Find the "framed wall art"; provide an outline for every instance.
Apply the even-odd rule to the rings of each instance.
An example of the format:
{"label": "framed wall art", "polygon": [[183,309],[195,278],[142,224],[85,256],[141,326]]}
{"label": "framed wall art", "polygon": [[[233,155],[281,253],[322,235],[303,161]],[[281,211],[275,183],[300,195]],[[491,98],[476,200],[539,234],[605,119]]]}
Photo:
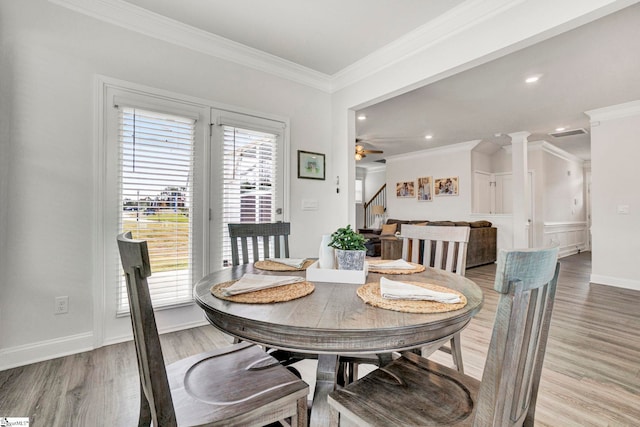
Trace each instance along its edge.
{"label": "framed wall art", "polygon": [[399,198],[411,198],[415,197],[414,181],[408,181],[406,182],[398,182],[396,185],[396,196]]}
{"label": "framed wall art", "polygon": [[418,201],[432,201],[433,195],[433,180],[431,176],[427,177],[422,177],[417,179],[417,195]]}
{"label": "framed wall art", "polygon": [[304,151],[298,150],[298,178],[325,180],[325,154]]}
{"label": "framed wall art", "polygon": [[459,193],[459,184],[458,177],[448,177],[444,178],[439,178],[435,179],[434,184],[434,188],[435,196],[457,196]]}

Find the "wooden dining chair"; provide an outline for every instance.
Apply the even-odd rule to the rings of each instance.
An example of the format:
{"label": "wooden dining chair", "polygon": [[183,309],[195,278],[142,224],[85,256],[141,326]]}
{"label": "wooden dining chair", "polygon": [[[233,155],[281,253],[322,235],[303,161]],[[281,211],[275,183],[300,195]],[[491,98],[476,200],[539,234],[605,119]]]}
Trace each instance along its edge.
{"label": "wooden dining chair", "polygon": [[131,232],[118,235],[117,239],[122,265],[125,273],[138,366],[141,394],[139,426],[149,426],[152,421],[154,426],[262,426],[281,420],[290,419],[291,425],[306,426],[308,385],[255,345],[243,343],[189,357],[165,367],[147,280],[151,273],[146,240],[132,240]]}
{"label": "wooden dining chair", "polygon": [[[288,237],[290,233],[290,223],[286,222],[277,222],[275,223],[229,223],[228,228],[232,252],[232,265],[236,266],[241,264],[240,259],[240,254],[242,257],[242,264],[245,264],[272,257],[276,258],[281,257],[289,258],[289,246]],[[249,242],[251,242],[252,254],[252,259],[249,258]],[[274,254],[270,254],[270,243],[273,243]],[[260,243],[262,243],[262,253],[260,253]]]}
{"label": "wooden dining chair", "polygon": [[[422,264],[426,266],[444,270],[464,276],[466,269],[467,250],[470,232],[470,227],[458,226],[421,226],[408,224],[402,226],[403,248],[403,259],[407,261]],[[454,364],[459,372],[464,373],[461,345],[461,338],[460,333],[456,333],[449,340],[448,345],[440,345],[436,343],[428,347],[423,348],[423,356],[437,349],[451,354]]]}
{"label": "wooden dining chair", "polygon": [[538,388],[546,347],[559,269],[557,247],[552,249],[503,251],[499,253],[494,289],[500,294],[489,348],[481,382],[471,377],[410,352],[349,385],[330,394],[328,401],[331,408],[331,426],[338,426],[344,418],[358,425],[390,427],[416,425],[443,426],[529,426],[533,427]]}
{"label": "wooden dining chair", "polygon": [[[466,266],[467,245],[471,228],[460,226],[423,226],[403,224],[402,229],[403,244],[402,257],[407,261],[456,273],[464,277]],[[343,383],[347,384],[358,378],[359,365],[364,364],[379,365],[381,358],[376,355],[361,355],[357,356],[340,356],[339,376]],[[459,372],[464,373],[462,356],[460,332],[448,338],[431,344],[419,350],[425,357],[439,349],[451,355],[454,363]]]}

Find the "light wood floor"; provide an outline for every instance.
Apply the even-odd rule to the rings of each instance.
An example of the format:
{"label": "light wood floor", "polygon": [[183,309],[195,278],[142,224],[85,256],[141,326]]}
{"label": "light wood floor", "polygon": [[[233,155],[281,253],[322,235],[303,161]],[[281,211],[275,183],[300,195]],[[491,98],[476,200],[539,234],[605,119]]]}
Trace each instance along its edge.
{"label": "light wood floor", "polygon": [[[587,283],[591,267],[590,252],[561,259],[561,273],[536,414],[536,426],[640,426],[640,318],[639,314],[640,292]],[[30,416],[32,426],[131,426],[136,424],[139,398],[134,346],[130,342],[106,347],[88,352],[0,372],[0,416]],[[467,270],[467,275],[485,290],[485,303],[482,310],[462,333],[465,370],[470,375],[480,378],[484,364],[497,298],[492,290],[495,264]],[[164,335],[162,339],[165,359],[169,363],[192,354],[229,344],[228,338],[211,327],[202,327]],[[433,358],[450,365],[450,356],[438,352]],[[306,366],[302,369],[305,379],[314,371]]]}

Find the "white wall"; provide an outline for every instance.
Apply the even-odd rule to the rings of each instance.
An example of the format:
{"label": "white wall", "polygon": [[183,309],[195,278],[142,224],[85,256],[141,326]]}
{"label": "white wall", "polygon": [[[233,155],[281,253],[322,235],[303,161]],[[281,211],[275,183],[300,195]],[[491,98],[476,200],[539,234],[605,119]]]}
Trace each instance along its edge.
{"label": "white wall", "polygon": [[[0,112],[3,121],[0,169],[1,282],[0,311],[0,370],[9,357],[24,356],[21,363],[74,351],[91,342],[93,309],[91,260],[95,250],[91,236],[95,233],[93,196],[94,126],[94,74],[98,74],[250,109],[290,117],[291,126],[291,176],[295,176],[297,149],[327,153],[327,181],[291,179],[292,251],[302,257],[316,254],[319,236],[355,219],[355,205],[353,201],[355,118],[352,110],[442,78],[543,39],[629,4],[626,0],[568,0],[561,2],[541,2],[534,0],[514,2],[479,21],[471,22],[448,34],[432,33],[399,59],[393,57],[377,72],[363,66],[363,74],[353,81],[349,72],[334,78],[340,90],[330,96],[318,90],[156,40],[65,10],[44,0],[0,2],[1,89]],[[61,294],[70,296],[70,314],[53,317],[53,297]],[[318,199],[318,211],[301,211],[300,198],[310,195]],[[446,203],[471,206],[463,197]],[[334,177],[341,177],[337,193]]]}
{"label": "white wall", "polygon": [[562,222],[585,221],[585,208],[583,195],[584,181],[583,182],[582,162],[574,161],[559,157],[548,152],[544,152],[543,159],[544,181],[545,185],[542,191],[544,207],[543,216],[545,222]]}
{"label": "white wall", "polygon": [[[451,146],[413,153],[409,155],[388,157],[386,165],[387,169],[386,177],[387,187],[387,217],[397,219],[423,219],[432,221],[439,220],[467,220],[471,212],[472,194],[471,151],[478,141],[472,141]],[[430,176],[434,180],[438,178],[459,177],[459,196],[434,196],[432,201],[418,202],[417,197],[409,198],[400,198],[395,196],[396,183],[400,182],[413,181],[417,191],[417,178]]]}
{"label": "white wall", "polygon": [[[591,117],[592,183],[591,187],[593,260],[591,282],[624,287],[640,290],[640,271],[637,266],[640,259],[640,181],[638,170],[638,161],[640,157],[639,137],[640,133],[640,101],[628,103],[587,112]],[[628,208],[628,213],[619,213],[619,209]]]}
{"label": "white wall", "polygon": [[381,187],[385,184],[386,180],[386,166],[383,165],[375,167],[367,168],[365,177],[364,186],[364,201],[370,200]]}
{"label": "white wall", "polygon": [[491,160],[493,156],[489,154],[479,152],[474,150],[472,153],[472,171],[491,172],[492,170],[492,165]]}
{"label": "white wall", "polygon": [[[2,42],[0,115],[3,119],[2,138],[0,227],[2,232],[0,302],[0,370],[4,365],[76,351],[93,345],[94,311],[93,257],[95,253],[94,236],[98,226],[94,220],[94,139],[95,78],[98,74],[260,112],[288,117],[291,123],[290,202],[292,227],[291,250],[298,256],[316,256],[321,231],[329,229],[335,187],[331,177],[330,94],[154,39],[70,11],[43,0],[33,0],[28,2],[0,2],[0,38]],[[296,179],[297,149],[327,153],[327,181]],[[69,314],[54,316],[54,296],[69,295]],[[202,311],[195,307],[181,311],[181,322],[202,321]],[[301,211],[301,197],[311,195],[319,201],[319,211]]]}

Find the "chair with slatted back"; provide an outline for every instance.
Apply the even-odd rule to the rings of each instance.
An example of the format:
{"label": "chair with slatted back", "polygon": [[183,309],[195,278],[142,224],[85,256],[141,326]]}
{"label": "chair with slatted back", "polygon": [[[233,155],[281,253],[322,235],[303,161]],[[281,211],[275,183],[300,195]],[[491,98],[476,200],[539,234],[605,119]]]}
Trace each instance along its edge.
{"label": "chair with slatted back", "polygon": [[306,426],[308,385],[302,381],[257,346],[247,343],[243,343],[189,357],[165,367],[147,280],[151,273],[146,240],[131,240],[131,232],[126,232],[117,237],[121,260],[126,279],[141,388],[139,426],[149,426],[152,421],[154,426],[262,426],[281,420],[290,419],[291,425]]}
{"label": "chair with slatted back", "polygon": [[[277,222],[275,223],[229,223],[228,228],[232,252],[232,265],[236,266],[270,258],[289,257],[289,246],[288,237],[290,233],[290,222]],[[315,356],[282,350],[269,349],[269,353],[283,364],[287,366],[307,358],[311,358]],[[288,367],[291,371],[299,375],[298,371],[292,367]],[[240,342],[239,338],[234,338],[234,343]],[[273,254],[271,254],[271,244],[273,244]],[[251,245],[251,251],[249,249],[249,241]],[[251,252],[252,258],[248,257]],[[262,252],[259,250],[262,245]]]}
{"label": "chair with slatted back", "polygon": [[331,408],[331,426],[337,426],[346,419],[358,425],[390,427],[416,425],[443,426],[498,426],[502,427],[521,426],[533,426],[540,377],[544,358],[559,270],[557,247],[551,249],[500,251],[494,287],[499,295],[493,330],[481,382],[471,377],[410,352],[349,385],[330,394],[328,401]]}
{"label": "chair with slatted back", "polygon": [[[430,226],[402,225],[403,247],[403,260],[421,264],[426,266],[444,270],[464,276],[466,269],[467,248],[471,228],[462,226]],[[456,333],[449,340],[449,345],[440,346],[436,343],[423,349],[423,356],[438,349],[451,354],[454,364],[460,373],[464,372],[462,356],[460,333]]]}
{"label": "chair with slatted back", "polygon": [[[268,258],[289,257],[289,248],[288,237],[290,233],[290,223],[284,222],[277,222],[275,223],[229,223],[228,228],[232,252],[232,265],[235,266]],[[252,252],[252,259],[249,258],[249,242],[251,242]],[[274,253],[270,255],[270,243],[273,244]],[[240,248],[242,251],[242,263],[240,260]],[[260,252],[260,246],[262,246],[262,255]]]}
{"label": "chair with slatted back", "polygon": [[[402,228],[403,246],[403,259],[413,262],[459,274],[464,276],[466,268],[467,247],[471,228],[462,226],[423,226],[404,224]],[[438,349],[452,355],[454,365],[462,374],[464,371],[462,357],[460,333],[456,333],[449,338],[431,344],[422,349],[421,353],[426,357]],[[361,355],[359,356],[341,356],[340,361],[341,376],[346,384],[358,378],[359,364],[368,364],[379,365],[378,357],[373,355]]]}

